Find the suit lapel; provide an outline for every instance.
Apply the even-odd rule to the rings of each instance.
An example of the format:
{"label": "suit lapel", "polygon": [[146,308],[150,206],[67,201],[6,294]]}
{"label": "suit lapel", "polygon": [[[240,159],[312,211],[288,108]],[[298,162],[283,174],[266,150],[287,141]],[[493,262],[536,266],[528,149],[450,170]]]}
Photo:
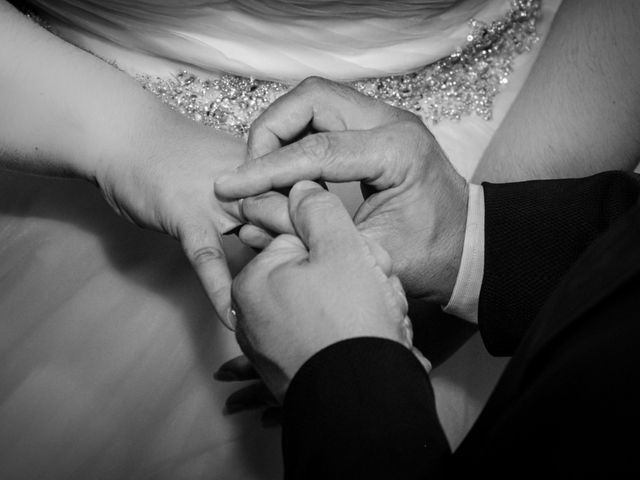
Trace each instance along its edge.
{"label": "suit lapel", "polygon": [[640,207],[636,207],[617,221],[611,230],[595,241],[567,274],[559,287],[540,312],[534,328],[522,346],[526,350],[529,357],[578,320],[586,312],[601,302],[627,281],[640,272]]}

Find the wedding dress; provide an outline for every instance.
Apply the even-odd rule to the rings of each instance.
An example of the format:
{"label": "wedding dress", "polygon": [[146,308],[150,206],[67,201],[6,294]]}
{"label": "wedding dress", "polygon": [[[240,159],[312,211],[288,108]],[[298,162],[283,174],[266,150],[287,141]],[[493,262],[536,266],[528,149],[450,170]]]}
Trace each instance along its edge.
{"label": "wedding dress", "polygon": [[[177,242],[165,236],[136,228],[115,215],[93,187],[74,181],[40,178],[5,172],[0,180],[0,373],[0,478],[169,478],[275,479],[280,477],[279,431],[261,427],[259,413],[223,414],[224,401],[238,386],[213,382],[210,372],[239,352],[232,334],[221,327]],[[28,2],[45,27],[132,75],[163,101],[194,119],[236,135],[244,135],[251,120],[273,99],[310,74],[350,83],[361,91],[412,110],[423,117],[459,171],[468,179],[527,75],[561,0],[534,1],[516,0],[401,1],[185,0],[178,2],[166,0],[35,0]],[[456,446],[480,409],[503,363],[488,358],[476,337],[453,358],[432,373],[441,418],[452,443]],[[224,243],[232,270],[237,272],[253,254],[231,237]],[[351,209],[361,200],[355,185],[333,186]]]}

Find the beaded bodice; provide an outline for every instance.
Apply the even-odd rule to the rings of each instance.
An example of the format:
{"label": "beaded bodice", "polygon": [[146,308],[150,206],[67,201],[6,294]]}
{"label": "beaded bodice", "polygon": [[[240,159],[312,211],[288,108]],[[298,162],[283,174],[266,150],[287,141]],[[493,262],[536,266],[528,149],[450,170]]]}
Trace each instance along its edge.
{"label": "beaded bodice", "polygon": [[[503,17],[489,23],[471,20],[466,43],[447,56],[416,71],[405,74],[363,79],[349,82],[351,86],[362,93],[416,113],[427,123],[436,123],[444,119],[457,120],[464,116],[474,114],[488,120],[492,117],[494,99],[504,85],[508,83],[515,57],[528,50],[538,40],[536,24],[542,0],[513,0],[510,8]],[[170,79],[138,74],[139,82],[171,107],[199,122],[239,136],[245,136],[253,120],[273,101],[293,86],[283,83],[227,74],[214,78],[205,78],[184,70]]]}
{"label": "beaded bodice", "polygon": [[[508,82],[517,56],[529,50],[538,41],[537,24],[540,15],[542,0],[512,0],[503,6],[507,11],[497,18],[481,21],[472,18],[463,32],[466,37],[461,45],[448,44],[445,55],[418,68],[412,68],[407,73],[381,76],[368,76],[344,82],[360,92],[417,114],[428,124],[432,125],[445,120],[457,120],[472,114],[489,121],[492,117],[495,97]],[[199,122],[237,136],[245,136],[252,122],[277,98],[293,87],[297,81],[262,80],[259,74],[242,75],[227,73],[206,74],[184,69],[158,76],[126,70],[135,76],[142,86],[157,96],[170,107]],[[33,0],[32,3],[54,18],[62,13],[55,11],[55,2]],[[65,0],[76,5],[93,5],[90,0],[75,1]],[[323,44],[321,40],[314,52],[321,55]],[[179,49],[179,54],[188,57],[190,49]],[[311,63],[318,61],[312,52],[308,58]],[[425,6],[433,7],[438,3],[424,1]],[[108,25],[111,18],[107,16],[101,22]],[[171,35],[180,37],[182,33],[177,29]],[[312,73],[325,76],[322,70],[317,69]],[[392,63],[398,59],[387,55],[387,59]],[[89,7],[102,9],[109,13],[108,7]],[[417,35],[430,31],[418,29]],[[195,49],[198,41],[188,45]],[[128,32],[123,24],[119,31]],[[256,46],[253,57],[261,47]],[[285,47],[283,53],[286,58],[288,52]],[[113,64],[120,65],[117,59]],[[92,51],[90,46],[83,47]],[[122,19],[114,17],[113,21]]]}

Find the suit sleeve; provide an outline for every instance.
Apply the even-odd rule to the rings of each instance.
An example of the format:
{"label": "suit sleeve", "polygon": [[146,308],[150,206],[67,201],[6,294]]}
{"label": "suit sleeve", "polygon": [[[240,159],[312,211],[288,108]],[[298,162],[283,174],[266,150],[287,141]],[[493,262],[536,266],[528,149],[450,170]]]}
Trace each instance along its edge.
{"label": "suit sleeve", "polygon": [[483,184],[485,199],[485,253],[484,274],[479,302],[479,329],[489,352],[495,355],[511,355],[551,292],[563,276],[599,234],[604,232],[623,214],[632,208],[638,200],[640,185],[634,175],[621,172],[607,172],[590,177],[579,179],[532,181],[506,184]]}
{"label": "suit sleeve", "polygon": [[307,361],[293,379],[284,402],[283,429],[283,450],[286,480],[343,479],[365,478],[370,479],[407,479],[438,478],[450,456],[450,450],[437,416],[432,388],[427,373],[410,351],[396,342],[379,338],[356,338],[337,343],[326,348]]}

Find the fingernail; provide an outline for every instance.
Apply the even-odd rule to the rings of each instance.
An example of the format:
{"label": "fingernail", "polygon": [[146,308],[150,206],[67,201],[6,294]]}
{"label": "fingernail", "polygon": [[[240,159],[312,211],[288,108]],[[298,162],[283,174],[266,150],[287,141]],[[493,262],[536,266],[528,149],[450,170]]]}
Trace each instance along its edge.
{"label": "fingernail", "polygon": [[230,331],[235,332],[235,327],[237,322],[237,318],[235,310],[233,308],[229,307],[223,316],[220,316],[221,323]]}

